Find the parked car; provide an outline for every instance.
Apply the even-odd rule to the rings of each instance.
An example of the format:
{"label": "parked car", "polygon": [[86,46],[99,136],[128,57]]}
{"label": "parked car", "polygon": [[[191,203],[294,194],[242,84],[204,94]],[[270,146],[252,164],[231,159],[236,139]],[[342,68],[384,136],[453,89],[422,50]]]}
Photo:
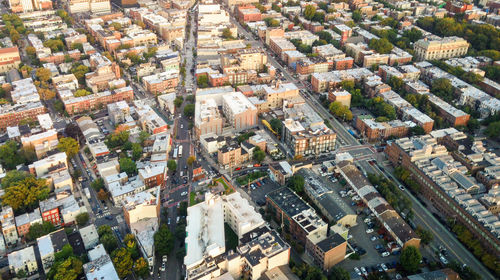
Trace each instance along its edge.
{"label": "parked car", "polygon": [[382,253],[381,256],[383,257],[387,257],[391,254],[390,253],[386,251]]}
{"label": "parked car", "polygon": [[358,269],[360,268],[354,267],[354,270],[356,273],[357,274],[360,276],[362,275],[360,270]]}
{"label": "parked car", "polygon": [[363,275],[368,276],[368,275],[367,271],[365,267],[361,267],[361,271]]}
{"label": "parked car", "polygon": [[370,228],[366,230],[366,232],[367,234],[372,233],[373,233],[373,229]]}
{"label": "parked car", "polygon": [[383,271],[387,272],[388,268],[387,267],[383,262],[381,265],[381,266],[383,270]]}
{"label": "parked car", "polygon": [[185,191],[181,193],[181,196],[183,196],[187,195],[187,192]]}
{"label": "parked car", "polygon": [[371,241],[376,241],[378,239],[377,236],[372,236],[371,239]]}

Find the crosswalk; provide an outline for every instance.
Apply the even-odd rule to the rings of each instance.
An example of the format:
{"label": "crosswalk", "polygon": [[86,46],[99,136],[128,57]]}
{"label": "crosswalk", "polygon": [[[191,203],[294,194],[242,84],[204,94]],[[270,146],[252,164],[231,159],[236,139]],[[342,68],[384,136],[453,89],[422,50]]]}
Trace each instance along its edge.
{"label": "crosswalk", "polygon": [[112,214],[108,211],[110,210],[106,210],[101,214],[96,214],[96,218],[104,218],[111,215]]}

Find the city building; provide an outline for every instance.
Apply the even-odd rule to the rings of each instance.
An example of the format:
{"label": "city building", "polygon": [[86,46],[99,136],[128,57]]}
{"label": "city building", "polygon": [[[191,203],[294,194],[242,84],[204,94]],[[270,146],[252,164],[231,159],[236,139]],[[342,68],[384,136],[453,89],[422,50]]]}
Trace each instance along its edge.
{"label": "city building", "polygon": [[21,60],[18,47],[14,47],[0,48],[0,73],[5,73],[12,69],[18,69],[20,62],[21,64]]}
{"label": "city building", "polygon": [[35,255],[34,246],[27,246],[29,247],[12,252],[8,254],[8,262],[10,271],[14,274],[18,274],[22,271],[27,275],[32,275],[36,273],[38,269],[37,261]]}
{"label": "city building", "polygon": [[15,105],[8,104],[0,105],[0,129],[4,129],[10,127],[17,126],[21,121],[31,119],[35,119],[38,115],[46,113],[47,109],[41,102],[30,102],[32,103],[20,104],[13,104]]}
{"label": "city building", "polygon": [[469,47],[469,43],[462,38],[453,36],[451,37],[444,37],[443,39],[437,40],[419,39],[414,45],[415,55],[418,61],[427,60],[437,60],[461,56],[466,55]]}
{"label": "city building", "polygon": [[11,246],[17,244],[18,240],[18,234],[15,222],[14,212],[11,206],[6,206],[2,208],[1,215],[1,220],[0,220],[2,228],[2,234],[4,239],[7,246]]}
{"label": "city building", "polygon": [[106,252],[102,244],[99,244],[98,246],[88,252],[89,262],[83,265],[83,270],[86,276],[87,280],[101,279],[112,280],[120,280],[110,257]]}
{"label": "city building", "polygon": [[222,134],[223,124],[223,120],[218,108],[217,104],[215,99],[205,99],[207,100],[196,101],[195,106],[195,115],[194,119],[195,133],[198,138],[204,135],[211,134],[219,135]]}
{"label": "city building", "polygon": [[17,228],[18,236],[23,237],[29,232],[29,229],[33,224],[38,223],[42,224],[42,218],[39,209],[34,209],[34,211],[30,213],[26,213],[19,215],[15,217],[15,223]]}
{"label": "city building", "polygon": [[283,109],[285,114],[283,123],[282,142],[286,144],[290,149],[293,156],[304,156],[317,155],[328,152],[333,151],[335,147],[336,133],[334,132],[324,124],[324,120],[307,104],[295,104],[289,107]]}
{"label": "city building", "polygon": [[440,214],[447,218],[451,218],[468,228],[472,234],[483,246],[489,253],[496,254],[500,251],[499,233],[495,230],[499,218],[485,208],[477,199],[472,196],[477,194],[481,186],[474,178],[467,174],[467,168],[448,154],[448,150],[430,135],[398,139],[389,143],[385,150],[387,158],[393,165],[402,167],[410,171],[412,179],[421,186],[421,194],[430,201]]}
{"label": "city building", "polygon": [[257,126],[258,122],[257,113],[257,109],[243,94],[239,92],[229,94],[222,96],[222,109],[226,118],[228,122],[236,131],[240,131],[245,130],[249,128]]}
{"label": "city building", "polygon": [[79,232],[83,242],[85,249],[88,250],[95,248],[99,243],[99,238],[96,226],[93,224],[91,224],[87,226],[79,229]]}
{"label": "city building", "polygon": [[314,249],[312,251],[312,256],[315,262],[321,269],[325,271],[329,271],[334,265],[344,260],[346,254],[347,248],[347,240],[335,232],[334,234],[320,241],[314,245]]}
{"label": "city building", "polygon": [[341,104],[350,108],[351,100],[351,95],[348,91],[344,90],[340,90],[336,91],[329,91],[328,96],[328,100],[332,102],[338,102]]}
{"label": "city building", "polygon": [[98,14],[111,13],[111,7],[110,0],[70,0],[66,3],[68,11],[72,14],[88,12]]}

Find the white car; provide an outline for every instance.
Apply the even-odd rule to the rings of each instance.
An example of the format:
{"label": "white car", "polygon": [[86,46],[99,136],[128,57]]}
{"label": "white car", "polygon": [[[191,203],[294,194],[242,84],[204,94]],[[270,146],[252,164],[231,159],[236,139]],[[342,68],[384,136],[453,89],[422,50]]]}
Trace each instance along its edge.
{"label": "white car", "polygon": [[367,229],[366,232],[367,234],[372,233],[373,233],[373,229]]}
{"label": "white car", "polygon": [[376,241],[378,239],[377,236],[372,236],[371,239],[371,241]]}
{"label": "white car", "polygon": [[361,271],[356,267],[354,267],[354,270],[356,273],[357,274],[360,276],[361,276]]}
{"label": "white car", "polygon": [[386,251],[382,253],[381,256],[383,257],[387,257],[391,254],[390,253]]}
{"label": "white car", "polygon": [[183,196],[187,195],[187,192],[185,191],[181,193],[181,196]]}
{"label": "white car", "polygon": [[368,276],[368,275],[367,271],[365,267],[361,267],[361,272],[362,270],[363,275]]}
{"label": "white car", "polygon": [[161,271],[165,271],[166,269],[165,263],[162,263],[161,270]]}
{"label": "white car", "polygon": [[167,261],[167,255],[164,255],[162,258],[162,262],[166,263]]}
{"label": "white car", "polygon": [[387,266],[383,263],[382,262],[381,266],[384,271],[387,272],[388,269]]}

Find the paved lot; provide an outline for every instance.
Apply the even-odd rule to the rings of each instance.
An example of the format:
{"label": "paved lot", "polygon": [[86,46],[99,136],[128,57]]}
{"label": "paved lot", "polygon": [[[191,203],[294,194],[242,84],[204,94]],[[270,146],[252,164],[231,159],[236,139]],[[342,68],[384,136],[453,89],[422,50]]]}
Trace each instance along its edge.
{"label": "paved lot", "polygon": [[267,183],[262,184],[262,186],[251,189],[250,187],[250,191],[247,187],[242,187],[242,189],[244,189],[246,193],[248,193],[254,202],[262,201],[265,202],[265,195],[281,187],[276,183],[271,180],[271,179],[268,178],[264,181]]}

